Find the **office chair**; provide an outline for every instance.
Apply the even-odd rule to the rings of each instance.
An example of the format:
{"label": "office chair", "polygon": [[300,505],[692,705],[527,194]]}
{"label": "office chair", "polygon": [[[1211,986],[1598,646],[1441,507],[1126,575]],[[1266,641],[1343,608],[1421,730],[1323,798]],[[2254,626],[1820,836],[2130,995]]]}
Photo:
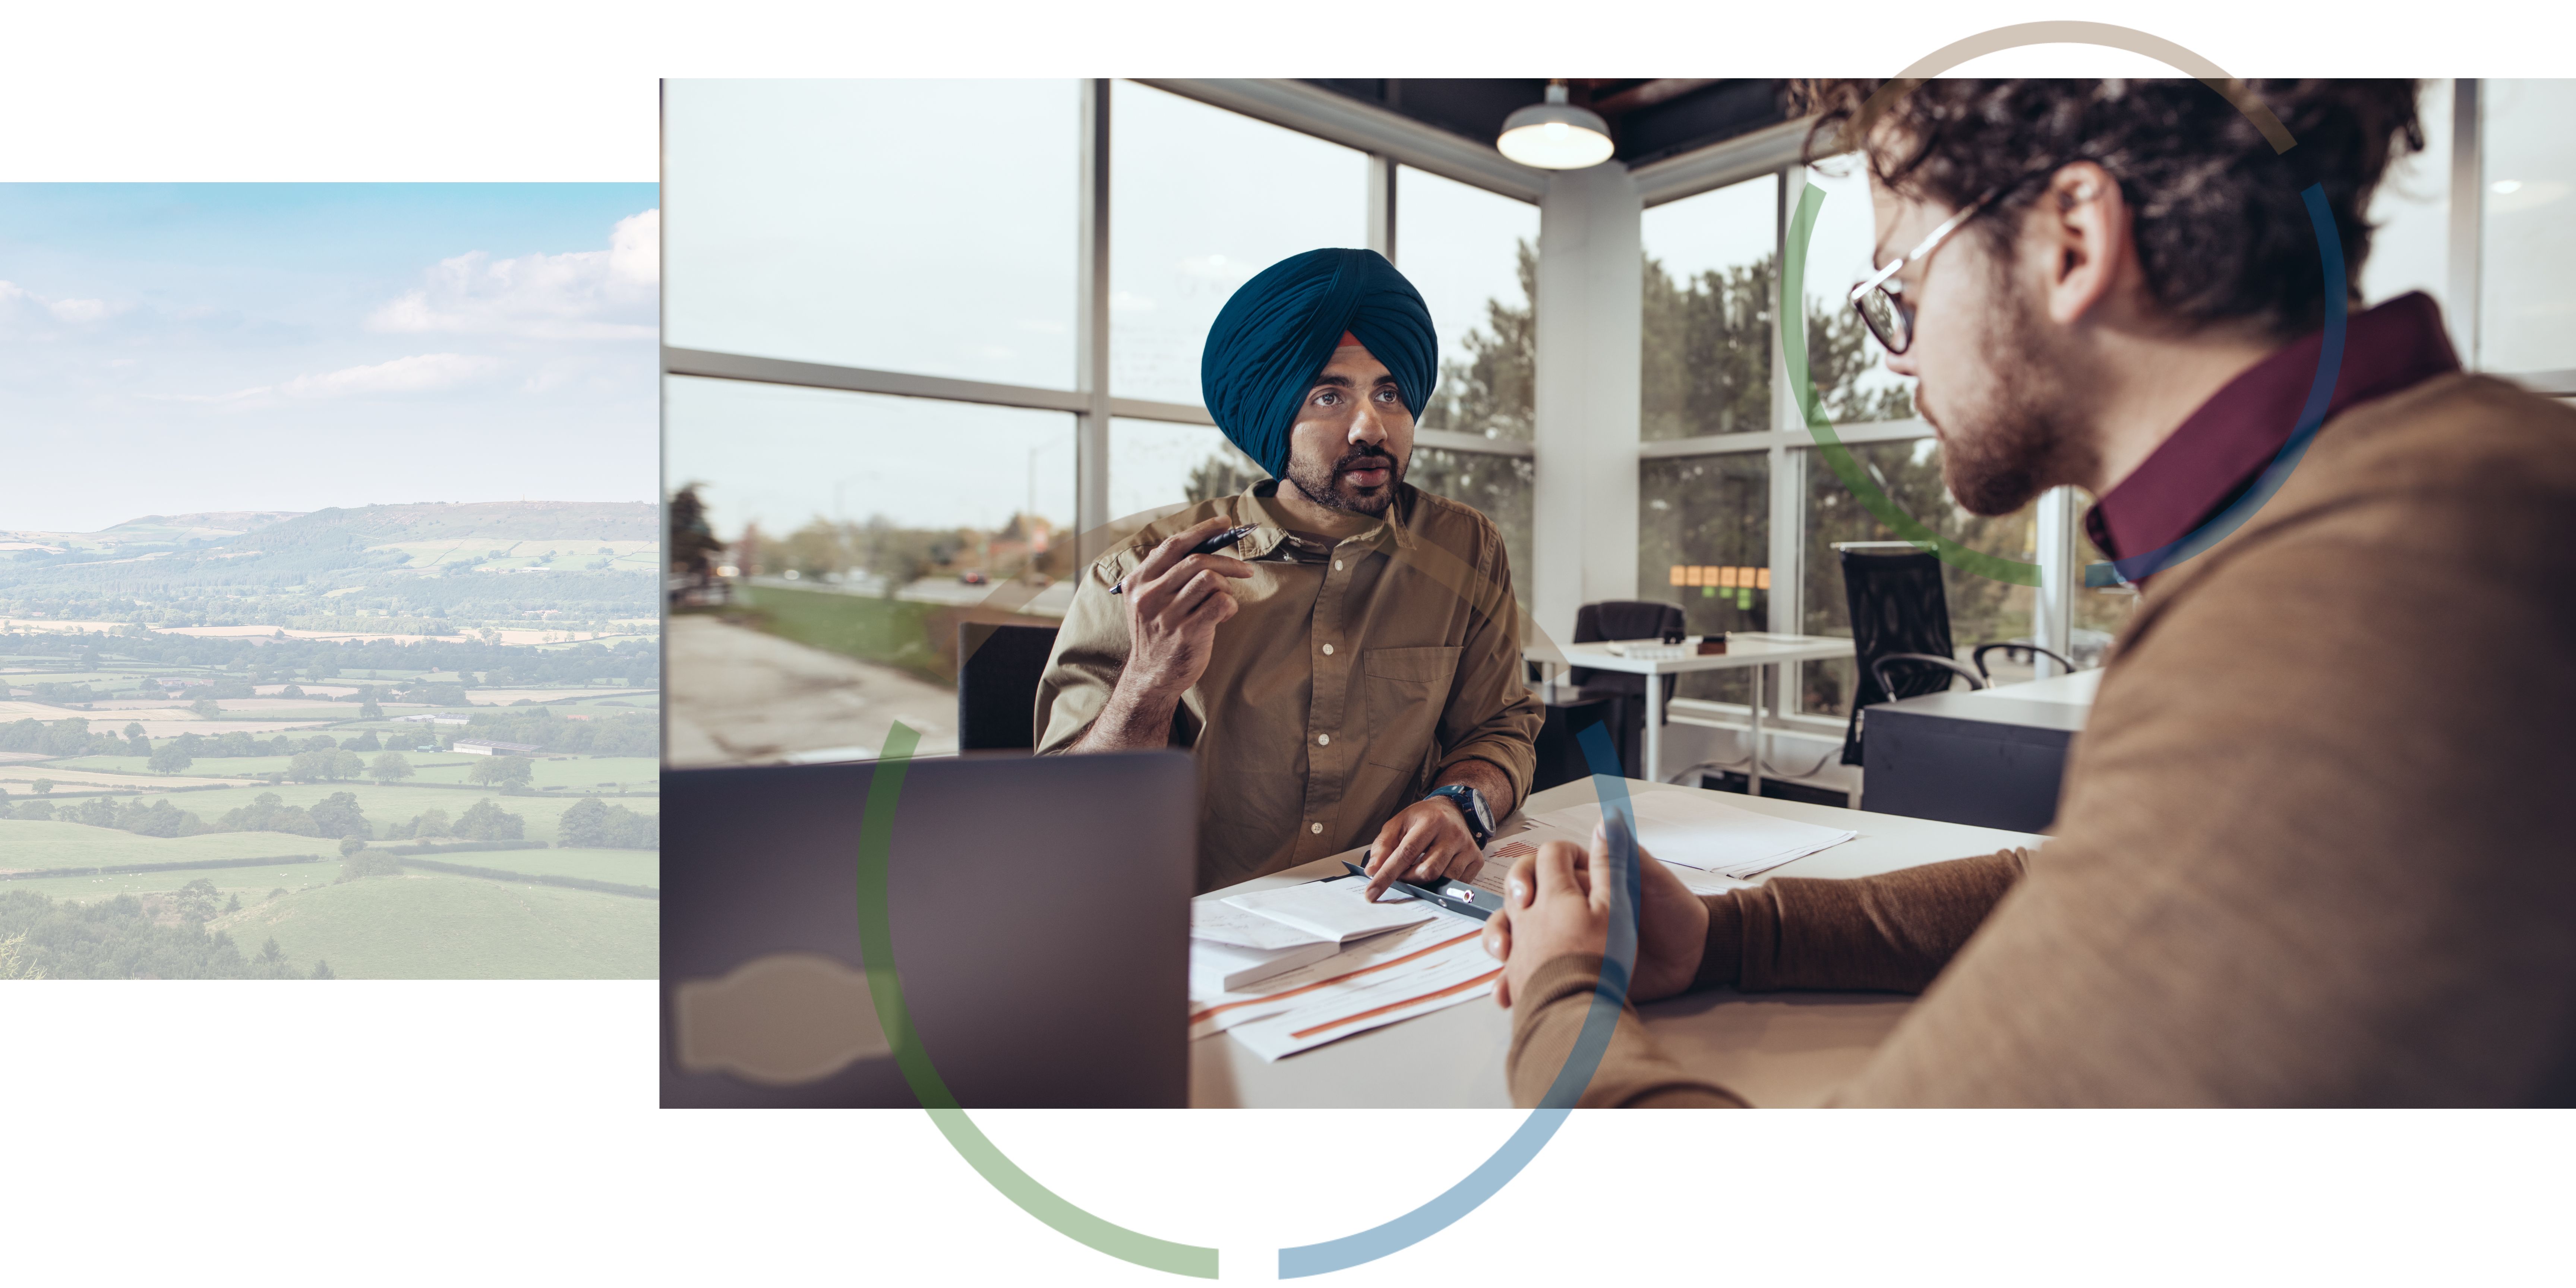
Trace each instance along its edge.
{"label": "office chair", "polygon": [[1951,676],[1914,666],[1890,688],[1875,663],[1895,655],[1946,659],[1954,654],[1940,559],[1933,553],[1916,549],[1888,554],[1841,547],[1837,550],[1844,581],[1858,664],[1857,691],[1853,696],[1841,764],[1862,764],[1861,712],[1864,708],[1899,697],[1916,696],[1948,688]]}
{"label": "office chair", "polygon": [[[1912,697],[1948,689],[1954,673],[1968,678],[1975,689],[1991,684],[1985,656],[1996,650],[2048,657],[2070,673],[2077,668],[2057,654],[2033,643],[2001,642],[1979,645],[1973,655],[1974,669],[1956,662],[1939,556],[1913,547],[1894,554],[1863,548],[1897,543],[1852,543],[1836,546],[1844,580],[1858,663],[1858,692],[1854,695],[1841,764],[1862,764],[1863,708],[1897,698]],[[1892,672],[1877,664],[1884,659],[1912,663]]]}
{"label": "office chair", "polygon": [[[2019,642],[1994,642],[1977,646],[1972,655],[1972,660],[1980,677],[1991,683],[1991,678],[1985,658],[1990,651],[2003,650],[2017,662],[2026,661],[2034,664],[2037,657],[2044,656],[2056,663],[2064,673],[2070,674],[2079,669],[2067,659],[2048,649],[2034,644]],[[2023,659],[2019,654],[2030,654],[2031,658]]]}
{"label": "office chair", "polygon": [[[1971,691],[1989,688],[1989,681],[1978,672],[1952,658],[1920,653],[1903,652],[1886,654],[1874,659],[1869,665],[1881,691],[1894,692],[1900,683],[1906,683],[1909,689],[1920,689],[1919,684],[1892,679],[1889,667],[1893,664],[1921,664],[1945,669],[1967,680]],[[1948,682],[1943,680],[1941,688],[1946,688]]]}
{"label": "office chair", "polygon": [[961,621],[958,628],[958,750],[1033,750],[1035,701],[1040,681],[1058,633],[1057,628]]}
{"label": "office chair", "polygon": [[[1686,631],[1684,611],[1677,605],[1656,601],[1600,601],[1579,607],[1570,643],[1593,643],[1617,640],[1660,639]],[[1585,696],[1615,697],[1617,710],[1612,727],[1618,739],[1624,766],[1631,774],[1639,767],[1646,676],[1569,666],[1566,680]],[[1664,709],[1667,720],[1679,677],[1663,678]]]}

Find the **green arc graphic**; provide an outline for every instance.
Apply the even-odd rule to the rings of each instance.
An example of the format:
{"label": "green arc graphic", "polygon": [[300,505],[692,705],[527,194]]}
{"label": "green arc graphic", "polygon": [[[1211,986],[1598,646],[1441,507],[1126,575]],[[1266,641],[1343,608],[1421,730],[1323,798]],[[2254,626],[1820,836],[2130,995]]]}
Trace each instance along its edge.
{"label": "green arc graphic", "polygon": [[891,948],[888,891],[892,827],[910,757],[918,743],[919,733],[898,722],[892,726],[870,786],[859,837],[857,906],[862,960],[872,999],[902,1075],[944,1137],[987,1183],[1027,1213],[1067,1237],[1103,1253],[1154,1270],[1207,1279],[1218,1278],[1219,1250],[1158,1239],[1100,1218],[1062,1198],[1022,1170],[989,1140],[947,1089],[910,1022]]}

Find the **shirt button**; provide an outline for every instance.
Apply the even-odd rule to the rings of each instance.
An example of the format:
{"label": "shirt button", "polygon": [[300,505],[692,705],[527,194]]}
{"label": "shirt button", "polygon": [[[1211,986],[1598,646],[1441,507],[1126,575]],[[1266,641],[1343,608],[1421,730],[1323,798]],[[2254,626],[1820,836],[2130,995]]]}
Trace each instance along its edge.
{"label": "shirt button", "polygon": [[1322,646],[1322,651],[1325,655],[1329,656],[1334,653],[1334,645],[1327,643]]}
{"label": "shirt button", "polygon": [[1318,822],[1310,824],[1310,832],[1318,834],[1323,830],[1321,824]]}
{"label": "shirt button", "polygon": [[1317,740],[1320,745],[1329,745],[1330,739],[1328,734],[1319,735]]}
{"label": "shirt button", "polygon": [[1333,566],[1336,571],[1343,569],[1343,564],[1341,560],[1335,560]]}

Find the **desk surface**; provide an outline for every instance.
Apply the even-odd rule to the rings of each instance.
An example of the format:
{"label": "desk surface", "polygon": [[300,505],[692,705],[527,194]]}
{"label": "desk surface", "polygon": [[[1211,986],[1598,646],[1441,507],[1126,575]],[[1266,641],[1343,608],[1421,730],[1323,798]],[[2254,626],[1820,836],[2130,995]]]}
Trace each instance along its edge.
{"label": "desk surface", "polygon": [[1827,660],[1855,655],[1851,638],[1747,632],[1730,633],[1727,653],[1651,659],[1631,658],[1610,652],[1607,643],[1530,644],[1524,648],[1524,657],[1531,661],[1637,674],[1663,675],[1779,663]]}
{"label": "desk surface", "polygon": [[2094,700],[2103,672],[2098,668],[2039,680],[1995,686],[1975,692],[1973,696],[1983,699],[2025,700],[2089,707]]}
{"label": "desk surface", "polygon": [[[1482,998],[1267,1063],[1222,1032],[1191,1043],[1190,1099],[1193,1107],[1510,1107],[1503,1066],[1510,1039],[1509,1014]],[[1678,1058],[1711,1074],[1758,1106],[1813,1105],[1860,1067],[1911,1003],[1910,999],[1865,993],[1787,993],[1740,995],[1722,988],[1641,1007],[1642,1017]],[[1857,831],[1855,840],[1782,866],[1769,875],[1839,878],[1857,877],[2040,841],[2027,834],[1771,799],[1728,795],[1727,803],[1772,815]],[[1356,850],[1200,896],[1207,900],[1340,874],[1342,858],[1359,858]],[[1543,811],[1597,799],[1589,777],[1534,794],[1527,807]],[[1630,780],[1630,792],[1701,790]]]}

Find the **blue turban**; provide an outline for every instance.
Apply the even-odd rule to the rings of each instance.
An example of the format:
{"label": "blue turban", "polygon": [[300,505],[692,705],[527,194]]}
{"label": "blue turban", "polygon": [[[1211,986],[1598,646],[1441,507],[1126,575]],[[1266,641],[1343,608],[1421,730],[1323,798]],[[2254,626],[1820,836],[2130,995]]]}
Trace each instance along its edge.
{"label": "blue turban", "polygon": [[1383,256],[1372,250],[1325,248],[1294,255],[1263,270],[1231,296],[1211,328],[1202,357],[1202,398],[1218,426],[1236,446],[1275,477],[1285,477],[1291,428],[1304,396],[1347,330],[1388,368],[1410,413],[1418,420],[1431,397],[1437,375],[1437,338],[1427,306],[1412,284]]}

